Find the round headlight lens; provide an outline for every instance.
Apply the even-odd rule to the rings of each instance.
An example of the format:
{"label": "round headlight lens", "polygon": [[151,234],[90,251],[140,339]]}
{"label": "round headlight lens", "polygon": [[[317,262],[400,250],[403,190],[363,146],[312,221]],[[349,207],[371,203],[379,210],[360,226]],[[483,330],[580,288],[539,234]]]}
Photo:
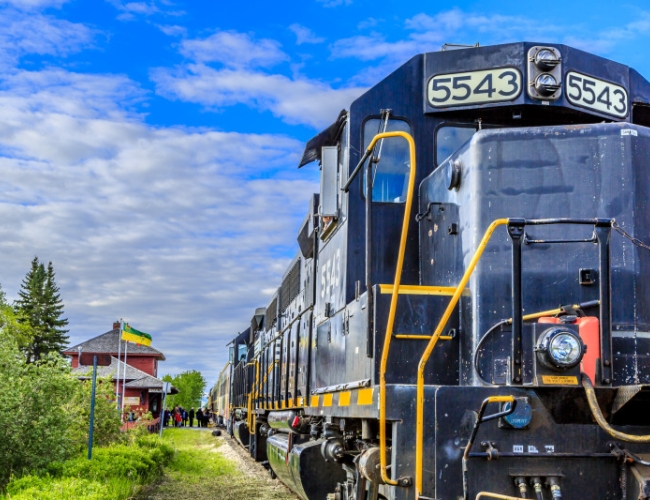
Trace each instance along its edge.
{"label": "round headlight lens", "polygon": [[551,50],[547,49],[543,49],[538,51],[534,58],[534,63],[537,68],[543,71],[549,71],[559,64],[560,62],[556,56]]}
{"label": "round headlight lens", "polygon": [[567,332],[564,332],[557,335],[551,340],[548,348],[548,352],[555,362],[563,366],[574,365],[579,360],[582,350],[579,340],[574,335]]}
{"label": "round headlight lens", "polygon": [[536,78],[534,86],[536,91],[543,96],[549,96],[555,93],[560,87],[556,79],[553,75],[546,73],[542,73]]}
{"label": "round headlight lens", "polygon": [[541,334],[535,347],[538,359],[542,364],[550,368],[564,370],[575,366],[579,364],[583,357],[586,349],[582,341],[576,332],[565,328],[557,327],[548,329]]}

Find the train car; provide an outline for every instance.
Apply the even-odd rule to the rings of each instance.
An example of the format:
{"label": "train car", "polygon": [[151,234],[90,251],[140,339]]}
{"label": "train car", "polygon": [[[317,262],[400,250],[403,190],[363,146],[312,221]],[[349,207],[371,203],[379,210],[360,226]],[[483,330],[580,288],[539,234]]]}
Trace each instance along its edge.
{"label": "train car", "polygon": [[307,143],[300,167],[319,161],[321,172],[320,193],[313,196],[298,235],[299,250],[268,307],[255,313],[249,329],[234,340],[237,363],[232,366],[230,397],[236,438],[302,498],[310,500],[392,500],[556,498],[631,499],[650,498],[650,144],[650,84],[634,69],[565,45],[522,42],[418,54],[352,103],[333,124]]}
{"label": "train car", "polygon": [[222,427],[226,427],[230,416],[230,364],[230,360],[222,370],[217,381],[210,391],[209,396],[208,406],[211,410],[213,414],[213,419],[216,425]]}

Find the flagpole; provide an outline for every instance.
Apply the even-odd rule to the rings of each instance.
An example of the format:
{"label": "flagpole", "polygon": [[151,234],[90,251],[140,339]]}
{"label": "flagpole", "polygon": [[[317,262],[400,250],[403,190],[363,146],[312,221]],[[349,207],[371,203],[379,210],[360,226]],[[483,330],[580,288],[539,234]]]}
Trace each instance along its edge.
{"label": "flagpole", "polygon": [[124,375],[122,387],[122,404],[121,411],[123,417],[125,402],[125,390],[127,362],[128,341],[125,341],[125,352],[124,367],[123,372],[124,370]]}
{"label": "flagpole", "polygon": [[118,410],[120,405],[119,396],[120,369],[120,365],[119,361],[121,356],[121,344],[122,322],[122,318],[120,321],[120,327],[118,333],[118,354],[117,358],[118,362],[117,367],[117,373],[115,391],[116,403]]}

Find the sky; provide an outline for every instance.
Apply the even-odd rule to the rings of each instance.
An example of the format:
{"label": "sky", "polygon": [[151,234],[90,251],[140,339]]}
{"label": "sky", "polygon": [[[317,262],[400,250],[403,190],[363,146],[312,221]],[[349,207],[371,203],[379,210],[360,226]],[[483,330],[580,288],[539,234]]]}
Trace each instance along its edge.
{"label": "sky", "polygon": [[296,169],[306,141],[335,120],[340,110],[416,53],[439,50],[444,42],[487,45],[523,40],[571,45],[631,66],[650,78],[650,4],[575,0],[536,2],[450,2],[379,0],[306,0],[281,2],[196,0],[0,0],[0,285],[13,301],[34,256],[53,264],[69,324],[71,346],[107,331],[121,318],[153,337],[153,346],[166,354],[159,375],[199,369],[212,386],[228,358],[226,344],[248,326],[255,307],[265,307],[297,249],[296,236],[311,194],[318,191],[318,166]]}

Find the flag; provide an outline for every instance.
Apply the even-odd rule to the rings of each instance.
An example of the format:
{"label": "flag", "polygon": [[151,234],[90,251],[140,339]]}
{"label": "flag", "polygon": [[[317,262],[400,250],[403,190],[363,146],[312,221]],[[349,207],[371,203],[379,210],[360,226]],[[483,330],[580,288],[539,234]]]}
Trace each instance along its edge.
{"label": "flag", "polygon": [[123,327],[121,336],[122,340],[133,342],[140,345],[150,346],[152,341],[151,337],[148,333],[141,332],[131,327],[126,323]]}

